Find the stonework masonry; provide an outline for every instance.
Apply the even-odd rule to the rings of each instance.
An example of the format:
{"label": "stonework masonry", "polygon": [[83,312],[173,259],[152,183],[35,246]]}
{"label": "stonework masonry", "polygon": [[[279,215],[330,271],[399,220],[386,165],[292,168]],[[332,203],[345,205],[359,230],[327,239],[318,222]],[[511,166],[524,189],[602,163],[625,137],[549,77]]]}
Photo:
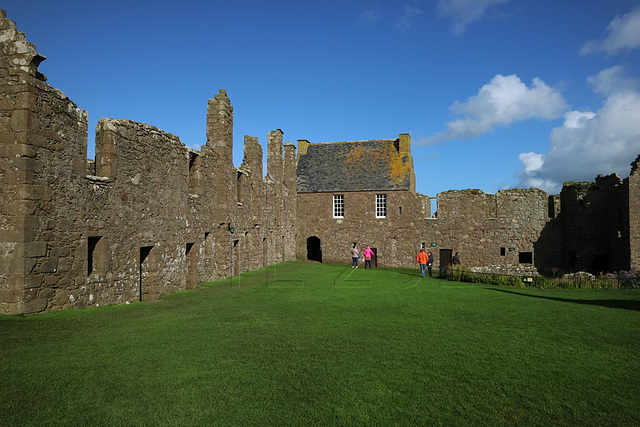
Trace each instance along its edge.
{"label": "stonework masonry", "polygon": [[221,279],[295,258],[295,166],[295,147],[289,143],[282,154],[282,131],[276,131],[269,135],[269,176],[262,178],[262,150],[256,138],[245,136],[245,159],[238,169],[232,163],[233,109],[224,89],[208,102],[206,143],[199,152],[188,148],[177,137],[145,124],[125,120],[103,119],[96,125],[96,161],[87,162],[87,114],[58,90],[51,87],[37,68],[43,58],[2,11],[0,17],[0,198],[0,312],[6,314],[25,313],[152,300],[171,292],[194,288],[201,282]]}
{"label": "stonework masonry", "polygon": [[37,67],[45,59],[0,9],[0,314],[23,314],[152,300],[164,295],[289,260],[350,263],[350,248],[355,241],[362,250],[367,244],[376,250],[375,265],[415,267],[415,255],[421,246],[432,252],[438,266],[446,266],[458,251],[464,265],[519,269],[547,274],[584,270],[594,272],[624,270],[640,267],[640,155],[631,165],[631,175],[624,180],[615,174],[597,177],[593,183],[566,183],[560,195],[550,195],[539,189],[516,189],[487,194],[479,190],[453,190],[437,194],[437,209],[431,210],[432,197],[416,193],[410,135],[402,133],[395,139],[320,143],[298,140],[298,147],[284,140],[280,128],[268,133],[266,150],[267,166],[263,172],[263,150],[256,136],[244,136],[244,160],[238,168],[233,165],[233,106],[224,88],[207,103],[206,142],[199,151],[186,147],[178,137],[147,124],[119,119],[102,119],[95,128],[95,159],[87,160],[88,115],[58,89],[51,87]]}

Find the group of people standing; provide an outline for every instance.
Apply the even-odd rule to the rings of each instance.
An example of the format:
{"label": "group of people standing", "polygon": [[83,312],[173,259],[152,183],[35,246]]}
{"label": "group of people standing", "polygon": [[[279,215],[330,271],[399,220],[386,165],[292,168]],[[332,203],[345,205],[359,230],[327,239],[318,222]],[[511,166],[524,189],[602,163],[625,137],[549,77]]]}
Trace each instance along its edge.
{"label": "group of people standing", "polygon": [[[371,261],[374,254],[373,250],[367,245],[362,255],[364,256],[365,260],[365,269],[371,269]],[[358,261],[360,257],[359,251],[358,250],[355,241],[351,249],[352,259],[352,268],[358,268]]]}
{"label": "group of people standing", "polygon": [[[430,251],[426,252],[424,248],[421,248],[416,258],[416,260],[420,266],[422,279],[426,276],[427,270],[430,278],[432,276],[432,270],[434,259],[433,255]],[[365,269],[371,269],[371,261],[374,254],[373,250],[367,245],[362,255],[365,259]],[[352,262],[352,268],[358,268],[358,262],[361,256],[357,247],[355,241],[351,248]],[[455,266],[461,264],[459,254],[457,251],[452,261]]]}
{"label": "group of people standing", "polygon": [[421,248],[416,258],[416,259],[420,266],[422,279],[423,277],[424,279],[427,268],[428,270],[429,277],[432,277],[433,256],[431,252],[425,252],[424,248]]}

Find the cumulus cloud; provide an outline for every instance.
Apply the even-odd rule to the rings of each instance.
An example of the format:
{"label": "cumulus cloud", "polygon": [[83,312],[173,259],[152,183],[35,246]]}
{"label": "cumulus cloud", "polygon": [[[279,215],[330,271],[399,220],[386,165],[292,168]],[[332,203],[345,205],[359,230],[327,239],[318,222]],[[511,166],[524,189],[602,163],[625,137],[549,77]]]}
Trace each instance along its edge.
{"label": "cumulus cloud", "polygon": [[505,76],[498,74],[487,84],[482,87],[475,96],[468,98],[466,102],[456,101],[449,109],[460,118],[447,123],[448,129],[431,137],[418,141],[418,143],[433,144],[455,139],[470,139],[492,131],[498,126],[507,126],[512,123],[529,119],[540,119],[549,120],[559,118],[567,108],[566,101],[559,91],[548,86],[540,78],[534,78],[531,87],[522,82],[518,76],[514,75]]}
{"label": "cumulus cloud", "polygon": [[627,71],[624,67],[617,65],[601,71],[598,75],[588,77],[587,81],[591,86],[594,92],[605,97],[616,92],[625,92],[634,91],[638,86],[638,80],[627,75]]}
{"label": "cumulus cloud", "polygon": [[489,12],[499,5],[512,0],[439,0],[438,5],[438,10],[441,15],[451,20],[453,33],[457,35],[464,33],[469,25],[480,21],[486,17]]}
{"label": "cumulus cloud", "polygon": [[602,71],[588,80],[595,92],[605,97],[602,107],[597,112],[585,111],[572,111],[565,113],[563,125],[553,129],[550,138],[551,149],[548,154],[521,153],[519,157],[523,167],[517,174],[520,187],[537,187],[552,193],[559,192],[564,181],[591,181],[599,174],[618,173],[623,177],[628,175],[631,163],[640,152],[640,121],[638,117],[640,110],[640,95],[636,80],[625,77],[623,68],[616,66]]}
{"label": "cumulus cloud", "polygon": [[640,48],[640,8],[638,8],[622,16],[618,16],[613,19],[606,29],[607,35],[601,40],[593,40],[588,42],[581,48],[580,53],[585,54],[603,52],[610,54],[614,54],[624,50],[631,50]]}

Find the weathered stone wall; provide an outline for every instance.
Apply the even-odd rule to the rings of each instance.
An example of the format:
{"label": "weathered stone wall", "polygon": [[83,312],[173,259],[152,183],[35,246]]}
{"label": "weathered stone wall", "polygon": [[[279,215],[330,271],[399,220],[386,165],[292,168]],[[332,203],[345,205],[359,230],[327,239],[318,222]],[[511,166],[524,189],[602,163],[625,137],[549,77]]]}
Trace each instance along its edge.
{"label": "weathered stone wall", "polygon": [[[333,218],[333,193],[298,193],[298,256],[303,260],[307,255],[307,240],[312,236],[320,239],[323,262],[350,263],[351,259],[350,249],[355,241],[362,252],[367,245],[376,248],[378,266],[415,266],[415,257],[420,247],[423,231],[423,220],[422,201],[420,196],[409,191],[389,191],[385,192],[354,192],[338,193],[344,195],[344,218]],[[376,218],[376,194],[387,194],[387,218]]]}
{"label": "weathered stone wall", "polygon": [[274,131],[278,137],[270,141],[276,154],[268,159],[269,169],[279,180],[262,178],[262,150],[256,138],[245,137],[245,161],[238,169],[232,165],[233,109],[224,89],[209,102],[207,113],[207,142],[199,152],[188,148],[175,136],[149,125],[125,120],[102,119],[96,127],[96,161],[87,161],[87,113],[81,110],[61,92],[49,86],[37,68],[43,58],[6,17],[0,11],[0,193],[1,197],[0,234],[0,313],[26,313],[154,299],[167,293],[194,288],[199,282],[221,279],[295,257],[291,248],[295,246],[295,217],[285,212],[296,199],[290,190],[295,179],[295,147],[288,147],[282,155],[282,131]]}
{"label": "weathered stone wall", "polygon": [[629,243],[630,239],[629,220],[630,208],[629,185],[616,174],[598,177],[594,182],[571,183],[564,186],[561,193],[562,201],[562,213],[558,216],[562,221],[564,267],[566,271],[582,271],[599,272],[626,269],[630,267]]}
{"label": "weathered stone wall", "polygon": [[[548,221],[548,197],[546,192],[535,189],[523,190],[501,190],[494,195],[475,190],[450,191],[438,194],[438,209],[437,218],[426,221],[428,238],[438,246],[431,249],[440,253],[440,249],[449,250],[454,254],[458,251],[465,265],[501,265],[516,264],[521,261],[521,254],[531,253],[532,262],[538,266],[538,254],[542,250],[533,248]],[[540,258],[544,259],[541,253]]]}
{"label": "weathered stone wall", "polygon": [[[96,165],[104,164],[104,144],[109,147],[110,168],[107,182],[98,178],[89,178],[90,184],[85,208],[87,225],[84,231],[86,239],[105,240],[104,244],[94,249],[93,257],[107,260],[89,273],[85,284],[99,304],[111,304],[126,301],[153,299],[165,294],[186,288],[188,266],[186,255],[187,245],[201,243],[197,223],[189,220],[188,202],[189,192],[189,152],[177,137],[148,125],[124,120],[103,119],[97,126],[96,153]],[[139,280],[142,271],[143,279]]]}
{"label": "weathered stone wall", "polygon": [[629,191],[628,202],[629,206],[628,211],[629,241],[630,255],[630,267],[640,270],[640,154],[631,165],[631,173],[628,179],[628,193]]}
{"label": "weathered stone wall", "polygon": [[61,92],[52,88],[45,82],[46,78],[38,70],[39,63],[44,59],[26,39],[24,34],[16,30],[15,23],[7,19],[4,11],[0,11],[0,191],[1,198],[0,241],[0,313],[30,312],[44,310],[60,282],[70,280],[77,257],[76,246],[82,235],[75,226],[82,221],[82,212],[74,204],[75,199],[83,196],[86,161],[86,141],[87,115]]}

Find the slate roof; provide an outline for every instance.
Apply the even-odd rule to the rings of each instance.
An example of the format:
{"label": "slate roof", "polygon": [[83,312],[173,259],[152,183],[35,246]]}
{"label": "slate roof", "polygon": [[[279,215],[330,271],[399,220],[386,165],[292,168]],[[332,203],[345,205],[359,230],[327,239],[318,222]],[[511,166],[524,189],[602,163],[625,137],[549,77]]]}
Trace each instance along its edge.
{"label": "slate roof", "polygon": [[309,143],[306,154],[299,154],[297,168],[297,193],[327,192],[375,191],[410,190],[411,180],[413,173],[413,161],[409,153],[399,153],[399,139],[393,139],[380,140],[356,141],[323,143]]}

